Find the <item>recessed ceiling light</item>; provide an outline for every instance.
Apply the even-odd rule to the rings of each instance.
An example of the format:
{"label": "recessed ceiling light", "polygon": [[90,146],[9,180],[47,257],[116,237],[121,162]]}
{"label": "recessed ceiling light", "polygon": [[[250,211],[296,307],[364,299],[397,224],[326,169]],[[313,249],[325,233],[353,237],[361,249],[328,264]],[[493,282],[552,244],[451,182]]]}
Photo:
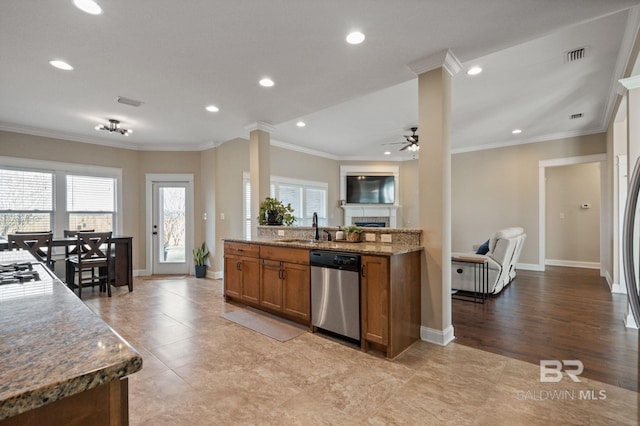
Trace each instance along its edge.
{"label": "recessed ceiling light", "polygon": [[384,155],[391,155],[391,152],[390,151],[386,151],[385,150]]}
{"label": "recessed ceiling light", "polygon": [[356,31],[349,33],[346,38],[346,41],[350,44],[358,44],[362,43],[365,39],[365,35],[362,32]]}
{"label": "recessed ceiling light", "polygon": [[102,13],[102,9],[95,1],[91,0],[73,0],[74,5],[81,10],[89,14],[98,15]]}
{"label": "recessed ceiling light", "polygon": [[520,129],[514,129],[512,132],[512,134],[518,134],[522,133],[522,130]]}
{"label": "recessed ceiling light", "polygon": [[472,66],[467,72],[468,75],[476,75],[481,73],[482,72],[482,68],[478,66]]}
{"label": "recessed ceiling light", "polygon": [[299,127],[301,127],[301,128],[306,126],[306,123],[302,121],[299,121],[295,124]]}
{"label": "recessed ceiling light", "polygon": [[54,67],[62,70],[69,71],[74,69],[71,65],[64,61],[60,60],[52,60],[48,62]]}
{"label": "recessed ceiling light", "polygon": [[269,78],[262,78],[259,82],[260,85],[264,87],[271,87],[275,85],[274,81]]}
{"label": "recessed ceiling light", "polygon": [[205,108],[205,109],[210,112],[218,112],[219,110],[219,108],[214,105],[210,105]]}

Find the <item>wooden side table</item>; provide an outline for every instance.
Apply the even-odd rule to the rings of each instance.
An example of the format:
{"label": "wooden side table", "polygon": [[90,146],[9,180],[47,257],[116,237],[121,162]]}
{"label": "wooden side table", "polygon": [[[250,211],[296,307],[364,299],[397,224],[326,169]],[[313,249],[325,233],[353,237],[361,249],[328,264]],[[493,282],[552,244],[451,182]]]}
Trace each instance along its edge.
{"label": "wooden side table", "polygon": [[483,258],[471,256],[458,255],[456,256],[452,256],[451,260],[454,262],[468,263],[473,265],[474,269],[474,288],[473,295],[455,293],[451,297],[460,300],[471,301],[475,303],[485,303],[488,298],[488,277],[489,273],[488,262],[486,258]]}

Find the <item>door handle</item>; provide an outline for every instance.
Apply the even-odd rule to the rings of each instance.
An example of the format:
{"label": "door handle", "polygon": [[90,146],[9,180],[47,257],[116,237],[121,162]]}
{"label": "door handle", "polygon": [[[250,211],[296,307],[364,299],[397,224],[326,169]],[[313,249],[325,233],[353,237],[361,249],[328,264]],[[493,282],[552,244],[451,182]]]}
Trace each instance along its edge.
{"label": "door handle", "polygon": [[365,272],[365,265],[361,265],[361,275],[363,278],[366,277]]}
{"label": "door handle", "polygon": [[279,272],[279,278],[283,280],[285,279],[285,271],[282,269],[280,269]]}
{"label": "door handle", "polygon": [[242,264],[239,260],[237,263],[237,269],[238,271],[242,271],[241,267],[242,265]]}
{"label": "door handle", "polygon": [[156,231],[152,232],[152,235],[158,235],[158,233],[159,232]]}

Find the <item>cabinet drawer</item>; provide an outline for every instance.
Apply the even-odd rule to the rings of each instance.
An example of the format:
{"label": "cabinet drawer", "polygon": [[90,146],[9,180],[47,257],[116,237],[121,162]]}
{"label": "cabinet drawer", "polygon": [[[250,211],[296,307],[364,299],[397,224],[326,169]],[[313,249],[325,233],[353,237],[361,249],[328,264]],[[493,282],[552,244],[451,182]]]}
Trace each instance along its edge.
{"label": "cabinet drawer", "polygon": [[280,261],[308,265],[309,263],[309,250],[301,248],[277,247],[262,245],[260,248],[260,258]]}
{"label": "cabinet drawer", "polygon": [[227,254],[239,255],[251,257],[259,257],[260,249],[259,245],[245,243],[225,242],[224,247],[224,253]]}

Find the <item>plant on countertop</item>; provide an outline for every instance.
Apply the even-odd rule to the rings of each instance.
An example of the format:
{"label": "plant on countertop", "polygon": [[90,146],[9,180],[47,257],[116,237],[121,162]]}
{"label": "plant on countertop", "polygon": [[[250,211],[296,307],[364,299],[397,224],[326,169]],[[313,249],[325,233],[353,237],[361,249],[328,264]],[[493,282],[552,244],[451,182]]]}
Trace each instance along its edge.
{"label": "plant on countertop", "polygon": [[260,225],[281,225],[290,226],[297,220],[293,215],[294,209],[292,208],[290,203],[285,206],[283,203],[275,198],[268,197],[261,203],[260,207],[258,219]]}
{"label": "plant on countertop", "polygon": [[359,227],[354,225],[349,225],[351,226],[345,226],[344,229],[347,241],[356,242],[360,241],[360,235],[363,231],[363,229]]}
{"label": "plant on countertop", "polygon": [[354,233],[359,234],[363,232],[363,229],[359,227],[354,225],[349,225],[351,226],[345,226],[342,230],[346,233],[344,234],[349,234]]}

